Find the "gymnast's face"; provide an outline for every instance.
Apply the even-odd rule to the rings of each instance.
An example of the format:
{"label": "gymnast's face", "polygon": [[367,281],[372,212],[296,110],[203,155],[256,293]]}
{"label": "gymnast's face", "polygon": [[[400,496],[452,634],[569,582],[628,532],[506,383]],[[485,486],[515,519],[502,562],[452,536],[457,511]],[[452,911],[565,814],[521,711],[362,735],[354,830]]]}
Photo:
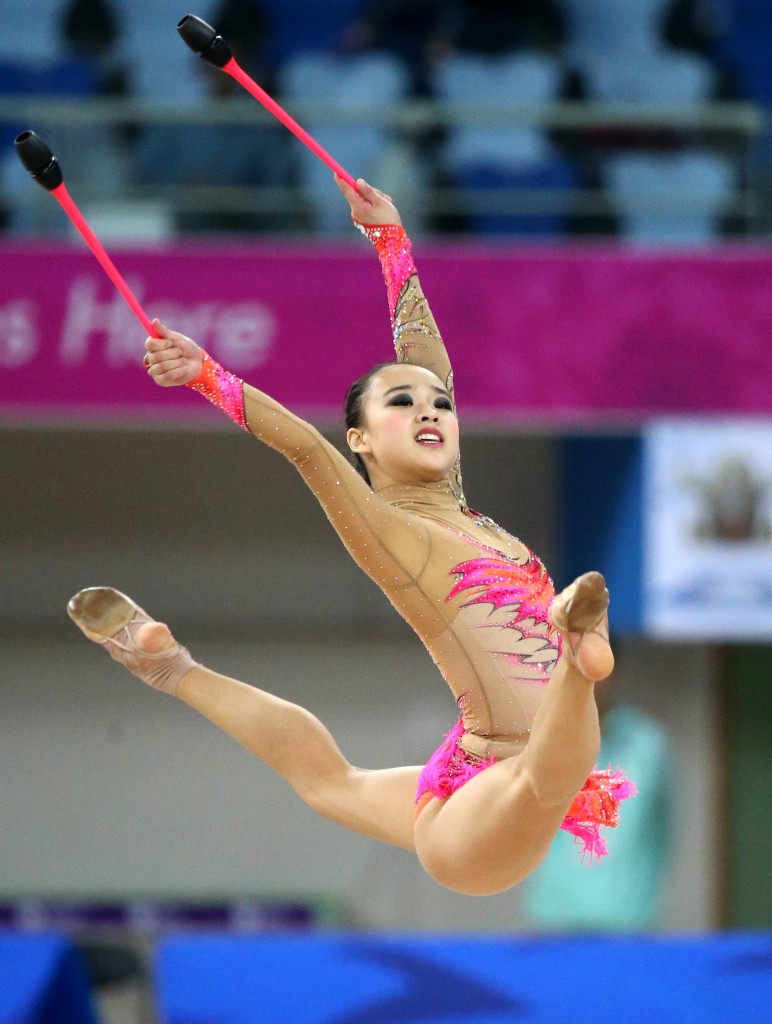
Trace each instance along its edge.
{"label": "gymnast's face", "polygon": [[347,438],[350,448],[361,456],[367,467],[374,490],[395,483],[428,483],[444,479],[457,460],[459,447],[459,429],[451,396],[438,378],[425,368],[403,364],[391,364],[378,372],[372,379],[363,400],[361,425],[348,430]]}

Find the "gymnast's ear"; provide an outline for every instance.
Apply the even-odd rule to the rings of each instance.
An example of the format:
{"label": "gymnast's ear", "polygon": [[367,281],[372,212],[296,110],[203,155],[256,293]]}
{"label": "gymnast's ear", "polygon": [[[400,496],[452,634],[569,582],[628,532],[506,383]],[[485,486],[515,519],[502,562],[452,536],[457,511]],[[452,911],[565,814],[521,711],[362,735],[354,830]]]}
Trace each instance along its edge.
{"label": "gymnast's ear", "polygon": [[350,450],[357,454],[371,454],[371,447],[365,440],[363,427],[353,427],[348,429],[346,436],[347,443]]}

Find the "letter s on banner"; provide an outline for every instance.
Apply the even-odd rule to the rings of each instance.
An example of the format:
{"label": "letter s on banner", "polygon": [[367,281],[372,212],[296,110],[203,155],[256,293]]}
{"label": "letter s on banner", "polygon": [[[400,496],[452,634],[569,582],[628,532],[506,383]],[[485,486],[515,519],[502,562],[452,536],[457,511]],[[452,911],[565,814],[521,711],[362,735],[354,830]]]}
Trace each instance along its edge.
{"label": "letter s on banner", "polygon": [[0,366],[13,369],[18,369],[32,362],[37,354],[39,343],[37,324],[37,308],[35,303],[28,299],[21,299],[10,302],[5,308],[0,307],[0,323],[3,327],[0,331]]}

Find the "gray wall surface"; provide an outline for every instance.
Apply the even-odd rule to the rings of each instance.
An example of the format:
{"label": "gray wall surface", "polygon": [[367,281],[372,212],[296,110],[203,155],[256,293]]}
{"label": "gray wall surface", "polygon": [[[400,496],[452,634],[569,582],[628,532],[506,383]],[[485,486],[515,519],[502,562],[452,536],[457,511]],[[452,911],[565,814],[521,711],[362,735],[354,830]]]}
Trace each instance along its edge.
{"label": "gray wall surface", "polygon": [[[66,599],[83,586],[106,583],[130,593],[154,615],[167,620],[200,661],[307,706],[329,726],[348,758],[366,767],[422,763],[455,719],[455,705],[426,652],[374,585],[352,563],[298,476],[277,456],[238,431],[21,430],[3,431],[0,459],[5,485],[0,496],[2,583],[0,587],[0,821],[0,896],[156,897],[332,894],[355,926],[402,929],[509,930],[522,926],[518,892],[479,900],[447,892],[425,877],[412,855],[351,834],[315,816],[278,777],[189,709],[144,687],[77,632],[65,615]],[[657,717],[668,728],[676,751],[679,825],[665,926],[675,929],[705,929],[715,924],[719,866],[714,800],[719,772],[713,658],[709,649],[628,641],[618,684],[622,696]],[[556,566],[553,454],[549,438],[470,436],[464,447],[464,480],[470,504],[499,520]]]}

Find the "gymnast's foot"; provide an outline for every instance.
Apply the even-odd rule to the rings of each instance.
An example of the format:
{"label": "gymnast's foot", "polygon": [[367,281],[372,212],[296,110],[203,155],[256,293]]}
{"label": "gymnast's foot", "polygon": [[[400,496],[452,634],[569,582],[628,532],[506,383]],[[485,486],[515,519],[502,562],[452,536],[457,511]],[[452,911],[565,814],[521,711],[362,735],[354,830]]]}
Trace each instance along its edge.
{"label": "gymnast's foot", "polygon": [[113,658],[151,687],[174,695],[178,682],[187,671],[197,666],[188,651],[174,640],[167,626],[152,619],[130,598],[116,590],[105,587],[93,587],[79,591],[68,603],[68,614],[89,639],[104,646]]}
{"label": "gymnast's foot", "polygon": [[582,575],[555,597],[550,607],[550,619],[565,641],[572,661],[582,675],[593,681],[603,680],[611,674],[614,666],[614,658],[609,641],[608,614],[609,596],[604,577],[598,572],[592,571]]}

